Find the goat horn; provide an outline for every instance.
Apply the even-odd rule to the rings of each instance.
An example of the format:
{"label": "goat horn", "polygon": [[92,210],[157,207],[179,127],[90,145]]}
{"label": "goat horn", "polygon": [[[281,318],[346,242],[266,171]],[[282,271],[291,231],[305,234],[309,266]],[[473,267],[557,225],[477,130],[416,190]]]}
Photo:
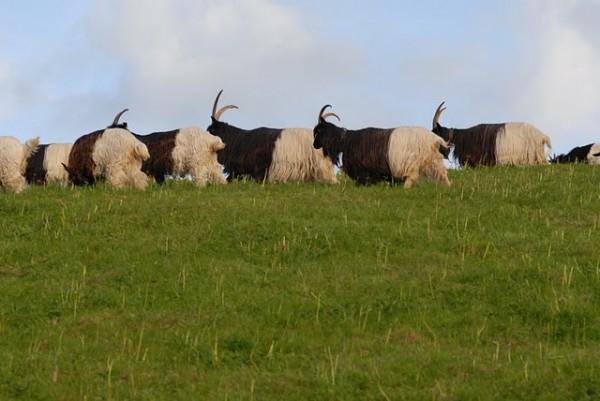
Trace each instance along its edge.
{"label": "goat horn", "polygon": [[221,89],[218,94],[214,102],[212,112],[212,117],[214,118],[216,114],[219,100],[223,92],[223,90]]}
{"label": "goat horn", "polygon": [[436,128],[439,123],[439,119],[441,115],[446,109],[444,106],[445,102],[442,102],[438,107],[435,113],[433,120],[433,128]]}
{"label": "goat horn", "polygon": [[232,109],[239,109],[239,107],[234,105],[229,105],[222,107],[216,114],[214,117],[216,121],[220,121],[220,118],[225,111]]}
{"label": "goat horn", "polygon": [[322,119],[325,120],[329,117],[334,117],[339,121],[341,122],[341,118],[336,114],[332,112],[328,113],[327,113],[321,116]]}
{"label": "goat horn", "polygon": [[221,116],[226,110],[233,109],[238,109],[238,107],[234,105],[228,105],[221,108],[217,111],[218,103],[223,92],[223,90],[220,90],[217,96],[213,105],[212,116],[216,121],[219,121]]}
{"label": "goat horn", "polygon": [[112,126],[117,126],[119,123],[119,121],[123,114],[129,111],[129,109],[125,109],[116,115],[116,116],[113,121]]}
{"label": "goat horn", "polygon": [[319,123],[323,118],[323,114],[325,111],[327,109],[333,107],[330,105],[326,105],[320,110],[318,118]]}

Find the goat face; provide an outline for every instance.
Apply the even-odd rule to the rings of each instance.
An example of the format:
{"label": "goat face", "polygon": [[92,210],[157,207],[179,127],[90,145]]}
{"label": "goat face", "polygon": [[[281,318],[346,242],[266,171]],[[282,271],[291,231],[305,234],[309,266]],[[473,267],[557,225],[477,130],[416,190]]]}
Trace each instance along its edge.
{"label": "goat face", "polygon": [[343,138],[345,131],[345,129],[338,127],[333,124],[322,120],[313,130],[314,137],[313,146],[316,149],[322,149],[324,155],[330,159],[335,165],[339,164],[339,157],[342,152],[343,142]]}
{"label": "goat face", "polygon": [[442,114],[446,109],[444,106],[445,102],[442,102],[437,109],[434,115],[433,120],[432,132],[441,137],[445,141],[450,144],[453,140],[452,130],[442,126],[439,122],[439,120]]}
{"label": "goat face", "polygon": [[227,134],[229,130],[230,132],[230,128],[229,124],[216,120],[214,117],[210,119],[212,120],[211,124],[207,129],[208,132],[213,135],[216,136],[220,137],[222,140]]}
{"label": "goat face", "polygon": [[324,126],[328,123],[319,123],[318,125],[314,127],[313,132],[314,137],[313,146],[316,149],[321,149],[323,146],[323,138],[327,135],[325,132],[327,128]]}
{"label": "goat face", "polygon": [[223,90],[221,90],[218,94],[214,102],[211,117],[211,124],[206,130],[213,135],[220,137],[224,141],[226,142],[226,137],[231,131],[231,127],[226,123],[220,121],[221,116],[225,111],[233,109],[238,109],[238,107],[234,105],[229,105],[222,107],[218,109],[219,100],[222,94]]}
{"label": "goat face", "polygon": [[313,147],[316,149],[328,149],[334,147],[341,139],[343,129],[340,128],[331,123],[325,121],[321,121],[318,125],[314,127],[313,132],[314,136]]}
{"label": "goat face", "polygon": [[447,142],[452,144],[452,139],[451,130],[448,128],[442,126],[438,123],[433,129],[432,132],[439,136]]}
{"label": "goat face", "polygon": [[342,151],[343,137],[346,131],[345,129],[338,127],[326,120],[329,117],[334,117],[340,121],[340,117],[334,113],[328,113],[324,114],[325,110],[331,107],[331,105],[326,105],[321,110],[318,117],[318,122],[313,131],[314,138],[313,145],[314,149],[322,149],[325,156],[330,158],[334,164],[339,164],[339,155]]}

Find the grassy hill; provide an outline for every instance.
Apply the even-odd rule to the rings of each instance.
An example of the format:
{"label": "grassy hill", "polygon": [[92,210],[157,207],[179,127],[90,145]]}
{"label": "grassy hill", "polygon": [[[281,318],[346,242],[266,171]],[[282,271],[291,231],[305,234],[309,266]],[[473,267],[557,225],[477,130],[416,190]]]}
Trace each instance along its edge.
{"label": "grassy hill", "polygon": [[241,183],[198,190],[186,182],[175,182],[143,192],[94,189],[32,188],[22,195],[0,194],[0,399],[47,400],[336,400],[600,399],[600,169],[587,166],[551,166],[536,168],[506,168],[451,171],[452,189],[422,183],[410,191],[385,185],[358,187],[349,182],[338,186],[308,184],[268,185]]}

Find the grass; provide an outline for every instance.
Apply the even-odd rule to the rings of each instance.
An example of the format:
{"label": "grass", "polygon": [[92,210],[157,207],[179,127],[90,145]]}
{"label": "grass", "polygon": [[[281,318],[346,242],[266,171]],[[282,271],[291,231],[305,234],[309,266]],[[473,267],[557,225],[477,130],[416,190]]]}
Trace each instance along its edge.
{"label": "grass", "polygon": [[111,190],[103,187],[79,189],[32,188],[22,195],[0,194],[0,400],[394,400],[596,400],[600,398],[600,170],[589,166],[549,166],[537,168],[504,168],[451,171],[452,189],[423,183],[408,191],[383,185],[367,187],[308,184],[264,185],[243,182],[198,190],[187,182],[175,182],[143,192]]}

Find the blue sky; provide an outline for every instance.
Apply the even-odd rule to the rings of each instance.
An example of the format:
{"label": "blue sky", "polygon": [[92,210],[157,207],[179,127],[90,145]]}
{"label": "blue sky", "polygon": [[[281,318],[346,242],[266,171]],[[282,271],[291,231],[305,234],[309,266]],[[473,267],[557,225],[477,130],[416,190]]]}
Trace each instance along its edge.
{"label": "blue sky", "polygon": [[595,22],[600,15],[599,0],[419,1],[379,1],[203,0],[129,0],[40,1],[0,2],[0,134],[25,138],[39,135],[43,142],[72,142],[79,136],[106,126],[119,109],[130,107],[127,120],[134,131],[142,133],[194,125],[207,127],[212,101],[218,89],[225,88],[224,101],[237,104],[241,109],[227,113],[223,119],[243,127],[269,126],[311,127],[322,104],[331,103],[347,127],[415,125],[430,127],[432,114],[438,103],[444,99],[449,107],[442,119],[447,126],[464,127],[483,122],[528,121],[552,137],[556,151],[599,140],[600,132],[595,129],[595,110],[600,101],[600,29]]}

